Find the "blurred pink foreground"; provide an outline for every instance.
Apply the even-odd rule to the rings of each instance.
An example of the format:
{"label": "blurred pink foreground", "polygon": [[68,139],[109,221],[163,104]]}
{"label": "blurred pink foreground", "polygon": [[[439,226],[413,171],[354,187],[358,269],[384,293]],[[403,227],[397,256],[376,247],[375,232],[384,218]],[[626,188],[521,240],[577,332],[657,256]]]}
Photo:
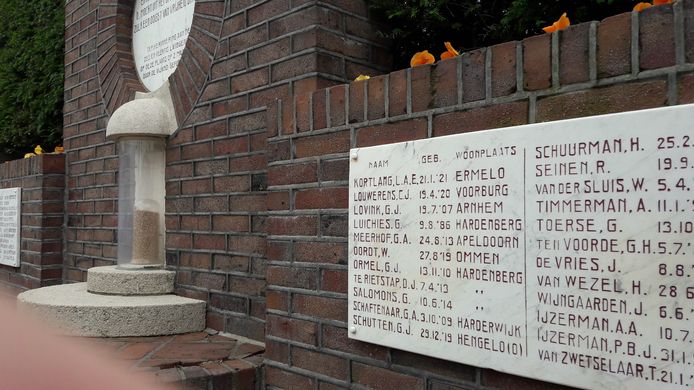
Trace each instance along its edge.
{"label": "blurred pink foreground", "polygon": [[46,389],[61,390],[99,389],[103,390],[116,389],[142,390],[149,389],[168,389],[168,387],[155,383],[154,378],[150,375],[129,370],[126,363],[112,359],[102,352],[80,339],[63,337],[52,335],[50,329],[44,328],[16,312],[13,301],[0,298],[0,389],[42,390]]}

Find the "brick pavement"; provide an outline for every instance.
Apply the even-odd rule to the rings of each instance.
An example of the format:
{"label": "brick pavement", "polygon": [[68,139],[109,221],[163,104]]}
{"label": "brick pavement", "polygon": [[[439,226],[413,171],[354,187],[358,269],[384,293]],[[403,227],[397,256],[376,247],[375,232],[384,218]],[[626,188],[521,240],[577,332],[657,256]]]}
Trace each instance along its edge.
{"label": "brick pavement", "polygon": [[88,342],[108,351],[120,360],[132,362],[132,369],[152,372],[160,382],[171,385],[175,389],[184,389],[219,390],[223,389],[248,390],[260,388],[260,374],[263,357],[264,347],[257,342],[234,338],[210,330],[208,331],[172,336],[109,338],[88,338]]}

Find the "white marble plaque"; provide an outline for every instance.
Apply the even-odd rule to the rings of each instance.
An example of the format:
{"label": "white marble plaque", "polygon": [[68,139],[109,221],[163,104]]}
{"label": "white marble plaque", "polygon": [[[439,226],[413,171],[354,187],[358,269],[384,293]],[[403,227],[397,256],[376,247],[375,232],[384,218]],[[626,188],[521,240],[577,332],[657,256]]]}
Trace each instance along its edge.
{"label": "white marble plaque", "polygon": [[481,367],[586,389],[694,389],[694,114],[694,105],[689,105],[486,131],[352,150],[349,185],[349,324],[351,338]]}
{"label": "white marble plaque", "polygon": [[21,212],[21,188],[9,188],[7,189],[0,189],[0,264],[8,265],[14,267],[20,267],[20,248],[21,228],[20,224]]}
{"label": "white marble plaque", "polygon": [[170,74],[174,72],[179,62],[189,34],[194,14],[195,0],[136,0],[133,18],[133,54],[137,71],[141,81],[148,90],[154,91],[161,87],[168,78]]}

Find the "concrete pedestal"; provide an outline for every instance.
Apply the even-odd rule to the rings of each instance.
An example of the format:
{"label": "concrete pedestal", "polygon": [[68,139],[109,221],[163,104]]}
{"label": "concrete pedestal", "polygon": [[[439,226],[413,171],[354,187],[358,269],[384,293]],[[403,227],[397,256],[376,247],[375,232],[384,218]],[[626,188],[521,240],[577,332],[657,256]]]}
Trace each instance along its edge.
{"label": "concrete pedestal", "polygon": [[18,296],[18,309],[37,316],[43,321],[50,321],[59,332],[70,335],[94,337],[113,337],[166,335],[202,331],[205,327],[205,302],[165,293],[173,291],[173,280],[174,272],[161,270],[147,271],[129,271],[119,270],[114,267],[98,267],[89,270],[87,283],[81,283],[46,287],[24,292]]}

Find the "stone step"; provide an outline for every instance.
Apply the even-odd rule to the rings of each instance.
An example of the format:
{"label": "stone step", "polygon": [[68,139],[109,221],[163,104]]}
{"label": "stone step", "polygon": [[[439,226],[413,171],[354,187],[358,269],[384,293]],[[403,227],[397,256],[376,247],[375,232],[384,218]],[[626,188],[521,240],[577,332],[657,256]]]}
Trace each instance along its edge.
{"label": "stone step", "polygon": [[152,336],[186,333],[200,331],[205,328],[205,302],[169,294],[165,295],[133,296],[101,295],[88,292],[86,283],[79,283],[46,287],[27,291],[17,296],[19,309],[37,316],[43,321],[53,322],[57,331],[68,335],[96,337]]}
{"label": "stone step", "polygon": [[93,293],[115,295],[156,295],[173,293],[174,285],[175,271],[169,271],[161,269],[153,269],[131,270],[120,269],[115,266],[91,267],[87,272],[87,277],[88,291]]}

